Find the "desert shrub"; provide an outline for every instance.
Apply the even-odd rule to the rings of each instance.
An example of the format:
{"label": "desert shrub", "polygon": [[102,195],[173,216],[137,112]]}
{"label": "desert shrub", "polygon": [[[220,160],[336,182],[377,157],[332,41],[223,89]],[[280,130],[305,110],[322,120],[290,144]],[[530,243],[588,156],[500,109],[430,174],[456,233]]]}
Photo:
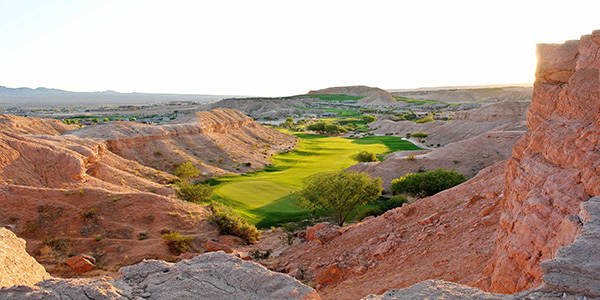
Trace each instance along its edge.
{"label": "desert shrub", "polygon": [[409,161],[415,161],[416,159],[416,155],[412,154],[410,155],[408,155],[406,159]]}
{"label": "desert shrub", "polygon": [[415,123],[425,123],[429,122],[434,121],[434,118],[432,117],[426,117],[415,121]]}
{"label": "desert shrub", "polygon": [[392,191],[396,194],[405,193],[420,197],[425,197],[433,195],[441,191],[453,187],[467,180],[464,175],[457,172],[453,169],[449,171],[440,168],[435,170],[429,171],[422,173],[414,173],[408,174],[400,178],[393,180],[391,186]]}
{"label": "desert shrub", "polygon": [[183,180],[185,180],[191,177],[195,177],[199,175],[200,173],[199,169],[192,163],[192,162],[188,161],[179,165],[176,170],[174,174]]}
{"label": "desert shrub", "polygon": [[376,155],[374,153],[366,151],[362,151],[352,157],[354,158],[353,159],[359,162],[372,162],[377,161]]}
{"label": "desert shrub", "polygon": [[428,133],[422,132],[416,132],[411,135],[411,136],[417,138],[423,138],[428,137]]}
{"label": "desert shrub", "polygon": [[269,258],[272,252],[272,250],[270,249],[268,249],[263,252],[261,250],[257,249],[249,251],[249,255],[253,258],[258,259],[265,259]]}
{"label": "desert shrub", "polygon": [[195,203],[199,203],[204,201],[212,195],[214,188],[206,184],[192,184],[186,181],[183,181],[176,183],[177,188],[176,191],[178,197],[182,200],[189,202]]}
{"label": "desert shrub", "polygon": [[166,233],[162,235],[162,238],[169,249],[172,253],[176,254],[180,254],[188,251],[191,244],[194,239],[192,236],[184,236],[176,232]]}
{"label": "desert shrub", "polygon": [[69,249],[69,245],[70,241],[67,239],[51,237],[48,238],[47,238],[43,241],[43,245],[50,247],[52,249],[57,252],[61,253],[65,253]]}
{"label": "desert shrub", "polygon": [[221,203],[212,201],[209,206],[213,214],[209,219],[219,227],[221,234],[229,234],[244,238],[250,241],[257,241],[260,237],[260,232],[255,226],[250,224],[231,208]]}
{"label": "desert shrub", "polygon": [[98,215],[98,214],[95,208],[94,207],[90,207],[82,211],[81,216],[83,219],[88,220],[96,220]]}
{"label": "desert shrub", "polygon": [[376,116],[372,115],[364,115],[362,118],[364,122],[368,124],[369,123],[373,122],[377,120]]}

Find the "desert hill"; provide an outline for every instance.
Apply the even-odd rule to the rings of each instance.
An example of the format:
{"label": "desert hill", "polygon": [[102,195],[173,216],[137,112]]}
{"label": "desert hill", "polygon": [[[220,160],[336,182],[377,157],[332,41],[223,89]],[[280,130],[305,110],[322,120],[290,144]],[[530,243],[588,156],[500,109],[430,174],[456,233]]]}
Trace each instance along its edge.
{"label": "desert hill", "polygon": [[[171,173],[180,162],[191,161],[201,166],[204,172],[200,178],[227,172],[242,172],[258,168],[268,162],[267,158],[277,151],[294,148],[295,139],[274,130],[263,127],[237,111],[223,109],[189,115],[163,127],[127,122],[115,122],[57,133],[69,128],[62,128],[54,121],[32,118],[3,117],[12,120],[19,132],[42,133],[39,129],[50,124],[48,135],[27,135],[5,131],[0,132],[0,184],[0,224],[7,226],[28,241],[28,250],[54,274],[73,275],[64,265],[69,253],[93,253],[101,267],[108,271],[149,258],[170,259],[172,255],[160,236],[167,229],[195,237],[193,249],[202,253],[206,241],[218,237],[217,228],[207,220],[211,212],[205,207],[173,199],[174,192],[167,184],[175,178]],[[212,167],[209,162],[213,159],[220,167]]]}
{"label": "desert hill", "polygon": [[449,121],[433,121],[425,123],[418,123],[407,121],[379,120],[370,124],[369,127],[374,129],[373,133],[378,134],[394,133],[404,137],[407,133],[424,132],[430,134],[425,140],[427,145],[433,144],[434,145],[440,144],[441,146],[477,136],[489,131],[522,131],[527,130],[525,126],[525,112],[530,105],[530,101],[506,101],[463,112],[457,112],[455,117]]}
{"label": "desert hill", "polygon": [[106,124],[69,131],[65,135],[104,141],[108,150],[122,157],[156,169],[172,173],[180,163],[192,161],[202,172],[198,179],[206,179],[216,175],[247,172],[263,168],[269,162],[268,157],[280,151],[293,149],[296,138],[262,126],[240,112],[232,109],[217,109],[207,112],[196,112],[174,120],[168,124],[157,126],[128,122],[113,122]]}
{"label": "desert hill", "polygon": [[332,87],[324,89],[318,90],[312,90],[306,95],[333,94],[341,94],[355,96],[364,96],[364,98],[357,100],[357,104],[364,105],[394,105],[399,104],[392,95],[386,91],[378,88],[369,87],[365,86],[348,86],[346,87]]}
{"label": "desert hill", "polygon": [[11,107],[18,103],[20,107],[46,107],[57,106],[80,105],[88,106],[109,105],[140,104],[147,104],[174,101],[212,102],[232,96],[222,95],[169,94],[135,93],[121,93],[112,91],[92,92],[75,92],[41,87],[36,89],[26,88],[8,88],[0,85],[0,106]]}
{"label": "desert hill", "polygon": [[75,127],[64,123],[57,120],[21,117],[12,115],[0,114],[0,130],[3,131],[17,134],[36,135],[56,135],[61,134],[67,131],[75,129]]}
{"label": "desert hill", "polygon": [[449,103],[454,103],[495,102],[509,100],[522,100],[531,99],[533,91],[533,87],[529,86],[503,86],[499,87],[467,88],[440,88],[409,90],[389,90],[393,96],[410,98],[424,100],[431,100]]}
{"label": "desert hill", "polygon": [[244,98],[238,99],[234,98],[232,99],[226,99],[210,104],[205,105],[204,109],[208,110],[222,108],[236,109],[249,116],[258,118],[269,117],[277,117],[287,115],[300,115],[308,112],[295,107],[305,107],[306,105],[303,100],[298,99],[266,98]]}

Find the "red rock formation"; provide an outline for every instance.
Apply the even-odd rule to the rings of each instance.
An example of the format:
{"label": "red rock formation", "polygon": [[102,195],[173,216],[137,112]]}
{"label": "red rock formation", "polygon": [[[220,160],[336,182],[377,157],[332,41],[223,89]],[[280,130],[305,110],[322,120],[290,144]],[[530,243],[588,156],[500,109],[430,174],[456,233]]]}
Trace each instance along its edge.
{"label": "red rock formation", "polygon": [[517,142],[507,166],[505,197],[502,204],[503,211],[498,232],[498,242],[493,259],[485,274],[491,277],[491,292],[512,293],[540,285],[542,273],[540,262],[555,257],[557,249],[565,245],[571,244],[581,229],[580,211],[582,202],[600,193],[600,31],[595,31],[591,36],[582,36],[581,41],[570,41],[562,45],[537,45],[538,64],[531,107],[527,114],[527,121],[530,132]]}

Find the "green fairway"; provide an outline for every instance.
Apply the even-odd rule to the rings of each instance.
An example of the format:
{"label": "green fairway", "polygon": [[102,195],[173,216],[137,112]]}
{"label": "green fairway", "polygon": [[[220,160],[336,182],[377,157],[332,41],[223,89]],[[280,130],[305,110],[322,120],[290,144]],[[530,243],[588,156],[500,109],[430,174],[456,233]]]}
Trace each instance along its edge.
{"label": "green fairway", "polygon": [[302,179],[317,172],[342,170],[356,163],[350,157],[361,151],[365,150],[378,154],[384,154],[400,150],[416,150],[420,149],[411,143],[392,136],[372,136],[359,139],[353,139],[338,137],[331,137],[300,133],[295,133],[300,139],[295,151],[282,153],[272,157],[272,164],[264,169],[259,171],[243,175],[218,178],[210,181],[211,185],[216,185],[216,189],[211,199],[227,203],[251,222],[260,227],[267,227],[291,221],[295,221],[308,217],[308,212],[294,205],[296,201],[296,192],[302,188]]}

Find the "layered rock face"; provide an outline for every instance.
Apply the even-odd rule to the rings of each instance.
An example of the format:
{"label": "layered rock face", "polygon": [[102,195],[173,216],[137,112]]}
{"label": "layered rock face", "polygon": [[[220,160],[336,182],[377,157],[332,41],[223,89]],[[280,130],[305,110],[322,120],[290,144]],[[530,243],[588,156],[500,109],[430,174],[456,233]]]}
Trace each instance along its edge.
{"label": "layered rock face", "polygon": [[41,282],[31,286],[14,287],[7,289],[0,290],[0,299],[84,299],[106,300],[111,299],[213,299],[217,300],[236,299],[281,299],[316,300],[321,299],[315,290],[286,275],[269,271],[256,263],[248,262],[222,252],[213,252],[174,264],[155,260],[146,260],[133,266],[122,268],[119,272],[122,277],[117,280],[98,279],[90,280],[74,280],[54,279]]}
{"label": "layered rock face", "polygon": [[25,249],[25,241],[19,238],[9,230],[4,228],[0,228],[0,288],[16,285],[31,285],[51,277],[40,264],[36,262],[34,258],[28,255]]}
{"label": "layered rock face", "polygon": [[513,157],[509,160],[505,176],[506,186],[495,254],[491,264],[485,272],[491,279],[490,291],[505,293],[513,293],[539,285],[542,277],[541,261],[555,258],[560,247],[573,243],[582,226],[582,204],[592,196],[600,196],[600,31],[596,31],[591,35],[582,37],[580,41],[570,41],[562,45],[538,45],[538,64],[531,107],[527,114],[527,125],[531,132],[518,141],[513,150]]}
{"label": "layered rock face", "polygon": [[156,126],[127,122],[117,122],[70,131],[65,135],[73,135],[78,137],[104,141],[110,151],[124,158],[164,171],[173,172],[180,163],[190,161],[199,167],[201,171],[200,179],[205,179],[215,175],[223,175],[229,173],[242,173],[260,169],[269,163],[268,157],[280,151],[293,149],[296,141],[295,137],[264,127],[238,111],[230,109],[217,109],[210,111],[193,113],[180,118],[167,125]]}

